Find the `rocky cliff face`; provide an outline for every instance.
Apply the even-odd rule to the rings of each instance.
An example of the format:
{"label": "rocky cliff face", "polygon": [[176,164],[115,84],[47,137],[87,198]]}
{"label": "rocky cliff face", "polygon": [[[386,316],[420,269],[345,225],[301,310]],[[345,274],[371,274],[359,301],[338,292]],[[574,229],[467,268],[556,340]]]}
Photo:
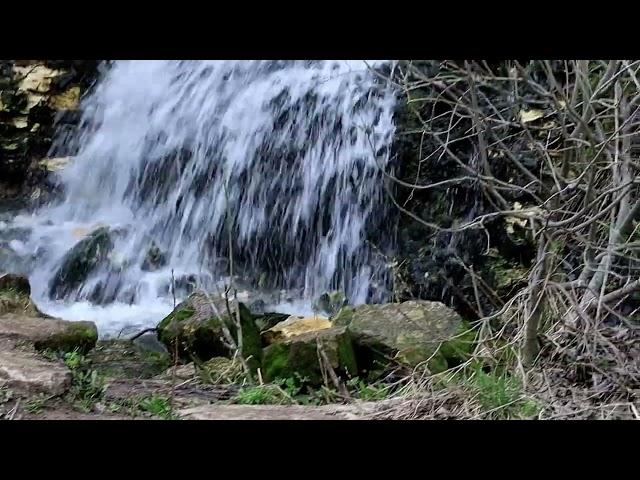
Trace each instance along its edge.
{"label": "rocky cliff face", "polygon": [[66,127],[72,126],[79,121],[79,101],[91,87],[96,76],[99,61],[93,60],[2,60],[0,64],[0,205],[24,204],[32,200],[38,201],[46,197],[47,187],[46,183],[47,172],[56,168],[56,162],[45,161],[51,147],[55,128],[63,134]]}

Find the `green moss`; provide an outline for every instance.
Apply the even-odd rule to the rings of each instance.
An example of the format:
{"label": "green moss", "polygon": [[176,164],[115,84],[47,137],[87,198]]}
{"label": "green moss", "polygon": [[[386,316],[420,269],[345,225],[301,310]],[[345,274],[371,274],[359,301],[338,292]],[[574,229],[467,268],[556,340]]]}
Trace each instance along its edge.
{"label": "green moss", "polygon": [[291,370],[289,367],[289,348],[285,345],[281,343],[274,343],[263,350],[263,377],[269,381],[278,378],[286,377],[291,374]]}
{"label": "green moss", "polygon": [[345,336],[338,338],[337,349],[338,359],[339,363],[349,377],[354,377],[358,374],[356,358],[353,347],[350,335],[347,331]]}
{"label": "green moss", "polygon": [[[239,315],[242,334],[242,356],[246,359],[250,370],[255,373],[262,363],[262,355],[263,355],[261,342],[260,331],[254,320],[254,318],[249,310],[243,304],[239,304]],[[229,330],[237,343],[238,338],[238,334],[235,321],[231,321],[228,317],[225,319],[228,324]]]}
{"label": "green moss", "polygon": [[168,315],[158,324],[157,329],[162,330],[168,328],[172,321],[181,322],[190,318],[196,313],[194,309],[187,307],[175,310]]}
{"label": "green moss", "polygon": [[348,327],[351,323],[353,319],[354,312],[354,308],[346,306],[342,308],[336,315],[332,321],[334,326],[343,326]]}
{"label": "green moss", "polygon": [[465,361],[470,357],[474,349],[476,335],[476,331],[472,329],[469,325],[465,323],[460,327],[459,331],[452,340],[442,343],[439,350],[449,364],[450,368]]}
{"label": "green moss", "polygon": [[[230,350],[224,339],[224,326],[228,329],[237,345],[239,345],[235,314],[236,305],[229,305],[233,317],[230,317],[225,300],[218,297],[210,299],[205,294],[197,293],[191,296],[158,324],[158,338],[173,353],[177,346],[178,354],[183,358],[204,361],[214,357],[230,357],[235,353]],[[259,328],[256,324],[254,316],[243,303],[237,305],[242,333],[242,340],[243,356],[247,361],[249,368],[254,372],[261,366],[262,348]],[[212,316],[211,300],[215,303],[216,308],[221,317]]]}
{"label": "green moss", "polygon": [[343,376],[351,377],[357,375],[357,364],[349,333],[343,328],[333,328],[304,334],[274,343],[263,350],[263,375],[266,381],[287,378],[305,378],[308,383],[314,385],[322,384],[323,378],[318,357],[318,342],[322,343],[323,350],[336,373]]}
{"label": "green moss", "polygon": [[98,337],[97,327],[91,322],[70,322],[65,331],[51,335],[45,339],[34,343],[36,350],[51,350],[63,352],[67,352],[78,351],[82,353],[86,353],[92,349],[96,344]]}
{"label": "green moss", "polygon": [[528,269],[518,264],[508,261],[502,257],[493,249],[491,253],[487,258],[486,263],[493,279],[493,285],[498,293],[503,293],[514,286],[528,275]]}

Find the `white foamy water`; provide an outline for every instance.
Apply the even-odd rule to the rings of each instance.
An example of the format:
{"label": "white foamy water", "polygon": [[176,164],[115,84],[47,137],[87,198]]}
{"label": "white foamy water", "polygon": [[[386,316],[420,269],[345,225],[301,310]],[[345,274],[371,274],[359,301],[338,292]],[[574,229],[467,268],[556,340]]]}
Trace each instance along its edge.
{"label": "white foamy water", "polygon": [[[72,137],[59,139],[53,155],[73,154],[72,164],[60,173],[59,180],[65,192],[63,201],[48,206],[32,215],[15,218],[10,225],[31,231],[27,238],[15,239],[9,247],[21,258],[30,257],[27,268],[36,302],[48,313],[65,318],[96,320],[102,335],[113,335],[125,328],[154,326],[174,305],[169,290],[172,269],[176,279],[195,274],[206,287],[229,272],[230,245],[235,272],[248,281],[296,291],[299,298],[281,307],[306,314],[310,308],[310,300],[322,292],[335,289],[345,290],[350,301],[355,304],[384,298],[386,273],[383,261],[370,246],[369,241],[383,248],[392,232],[385,231],[383,177],[379,168],[387,165],[394,128],[392,120],[394,100],[393,90],[368,69],[382,67],[388,62],[338,61],[117,61],[110,67],[89,98],[84,99],[82,126]],[[50,282],[69,250],[85,235],[99,226],[120,229],[108,264],[96,269],[82,285],[60,298],[51,292]],[[143,270],[143,262],[152,243],[164,253],[167,264],[152,272]]]}

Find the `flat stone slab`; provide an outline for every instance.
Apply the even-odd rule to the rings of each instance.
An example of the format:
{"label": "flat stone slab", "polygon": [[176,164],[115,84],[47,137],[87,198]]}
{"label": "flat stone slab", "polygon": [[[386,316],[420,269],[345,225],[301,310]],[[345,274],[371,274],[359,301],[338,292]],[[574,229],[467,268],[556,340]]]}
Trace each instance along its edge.
{"label": "flat stone slab", "polygon": [[72,351],[74,345],[87,348],[94,346],[97,338],[97,328],[93,322],[79,321],[75,322],[52,318],[36,317],[11,313],[7,313],[0,316],[0,339],[32,343],[38,348],[64,346]]}
{"label": "flat stone slab", "polygon": [[69,369],[60,363],[46,361],[40,358],[36,354],[19,350],[0,350],[0,386],[5,387],[18,393],[29,395],[42,393],[52,395],[61,395],[69,389],[72,379],[72,375]]}
{"label": "flat stone slab", "polygon": [[349,406],[323,406],[281,405],[219,405],[211,404],[181,410],[177,413],[182,419],[191,420],[357,420],[359,417],[357,408]]}

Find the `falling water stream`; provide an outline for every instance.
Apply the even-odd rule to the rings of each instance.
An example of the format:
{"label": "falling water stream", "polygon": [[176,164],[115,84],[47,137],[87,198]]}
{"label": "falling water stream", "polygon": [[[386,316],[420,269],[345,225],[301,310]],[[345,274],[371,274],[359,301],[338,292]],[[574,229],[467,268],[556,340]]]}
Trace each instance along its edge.
{"label": "falling water stream", "polygon": [[[81,126],[70,136],[59,135],[51,155],[72,155],[71,164],[57,175],[64,196],[33,213],[19,215],[0,223],[0,228],[15,235],[3,238],[13,260],[0,258],[0,269],[24,269],[30,276],[34,300],[45,312],[67,319],[95,320],[103,337],[155,325],[174,306],[170,286],[188,277],[208,289],[228,276],[230,271],[254,285],[296,293],[287,305],[279,305],[280,310],[306,314],[314,297],[327,290],[343,290],[352,304],[385,300],[387,277],[383,252],[391,243],[392,231],[387,222],[383,169],[388,167],[393,136],[394,91],[376,72],[392,69],[391,62],[369,61],[113,61],[83,102]],[[108,263],[97,267],[81,285],[62,296],[52,294],[50,284],[68,252],[89,233],[102,225],[117,233]],[[144,265],[152,247],[164,261],[152,269]]]}

